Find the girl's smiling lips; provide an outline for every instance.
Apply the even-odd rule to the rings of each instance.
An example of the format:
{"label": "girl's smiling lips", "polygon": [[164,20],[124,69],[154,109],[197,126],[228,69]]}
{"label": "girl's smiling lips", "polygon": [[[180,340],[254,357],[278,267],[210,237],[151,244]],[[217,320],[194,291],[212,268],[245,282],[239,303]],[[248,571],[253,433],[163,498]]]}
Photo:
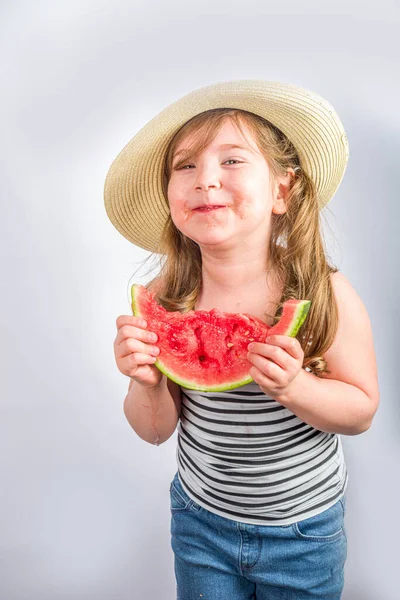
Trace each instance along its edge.
{"label": "girl's smiling lips", "polygon": [[205,206],[203,205],[192,210],[199,212],[209,212],[217,209],[224,208],[227,206],[221,205],[214,205],[216,206],[208,205]]}

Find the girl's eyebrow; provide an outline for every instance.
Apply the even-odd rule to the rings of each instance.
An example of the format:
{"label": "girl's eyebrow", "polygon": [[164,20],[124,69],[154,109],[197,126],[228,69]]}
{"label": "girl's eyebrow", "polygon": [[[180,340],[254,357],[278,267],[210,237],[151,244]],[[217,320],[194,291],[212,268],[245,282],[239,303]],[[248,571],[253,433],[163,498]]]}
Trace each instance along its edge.
{"label": "girl's eyebrow", "polygon": [[[249,151],[253,153],[254,155],[254,152],[250,147],[246,146],[242,146],[235,144],[231,144],[227,143],[229,144],[223,144],[219,146],[219,149],[231,149],[235,148]],[[187,151],[187,149],[181,149],[181,150],[174,154],[174,158]]]}

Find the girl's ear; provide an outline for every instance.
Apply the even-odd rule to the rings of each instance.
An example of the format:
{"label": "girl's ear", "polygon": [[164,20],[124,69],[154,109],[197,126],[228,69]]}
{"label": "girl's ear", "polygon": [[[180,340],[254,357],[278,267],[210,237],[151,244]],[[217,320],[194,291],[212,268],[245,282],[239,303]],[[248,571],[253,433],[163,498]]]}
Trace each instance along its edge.
{"label": "girl's ear", "polygon": [[276,214],[282,214],[287,211],[286,200],[289,191],[291,186],[291,181],[295,173],[293,169],[289,168],[286,175],[284,176],[277,177],[274,187],[274,199],[273,203],[272,212]]}

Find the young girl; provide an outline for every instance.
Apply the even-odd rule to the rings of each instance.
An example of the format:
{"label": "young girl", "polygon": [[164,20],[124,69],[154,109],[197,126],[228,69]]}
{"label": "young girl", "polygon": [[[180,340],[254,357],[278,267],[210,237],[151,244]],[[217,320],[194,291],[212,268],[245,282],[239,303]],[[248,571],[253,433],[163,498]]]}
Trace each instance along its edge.
{"label": "young girl", "polygon": [[347,279],[326,261],[320,227],[320,210],[330,201],[344,175],[349,150],[342,124],[332,106],[316,93],[295,86],[273,82],[246,80],[215,84],[193,91],[156,115],[127,145],[112,164],[104,186],[107,214],[119,231],[134,244],[161,255],[161,272],[148,286],[162,306],[172,311],[209,310],[215,307],[225,312],[250,313],[272,325],[279,320],[283,304],[288,298],[311,299],[311,308],[297,338],[270,336],[266,343],[249,343],[252,383],[226,392],[197,392],[183,388],[165,377],[154,365],[158,352],[157,337],[142,319],[128,315],[118,316],[114,349],[118,369],[131,379],[123,410],[131,426],[142,439],[157,445],[167,440],[178,426],[177,472],[170,486],[171,536],[179,600],[267,600],[340,599],[343,588],[347,541],[344,523],[347,476],[340,435],[357,435],[369,429],[380,400],[371,325],[363,303]]}

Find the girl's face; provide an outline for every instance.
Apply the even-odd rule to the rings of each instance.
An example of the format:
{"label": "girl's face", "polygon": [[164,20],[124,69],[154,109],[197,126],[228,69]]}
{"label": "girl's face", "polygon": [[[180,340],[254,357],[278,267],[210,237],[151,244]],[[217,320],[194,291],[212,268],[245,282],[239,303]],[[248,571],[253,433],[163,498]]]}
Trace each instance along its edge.
{"label": "girl's face", "polygon": [[[186,236],[198,243],[200,247],[222,245],[227,248],[247,238],[255,249],[268,241],[271,212],[285,212],[283,200],[276,199],[278,188],[272,185],[268,164],[258,148],[249,130],[245,130],[249,143],[245,140],[240,132],[231,121],[227,119],[214,140],[197,156],[182,165],[178,165],[179,151],[186,147],[189,137],[182,139],[173,156],[171,177],[168,186],[168,198],[172,220],[177,228]],[[242,146],[239,148],[229,148],[230,145]]]}

